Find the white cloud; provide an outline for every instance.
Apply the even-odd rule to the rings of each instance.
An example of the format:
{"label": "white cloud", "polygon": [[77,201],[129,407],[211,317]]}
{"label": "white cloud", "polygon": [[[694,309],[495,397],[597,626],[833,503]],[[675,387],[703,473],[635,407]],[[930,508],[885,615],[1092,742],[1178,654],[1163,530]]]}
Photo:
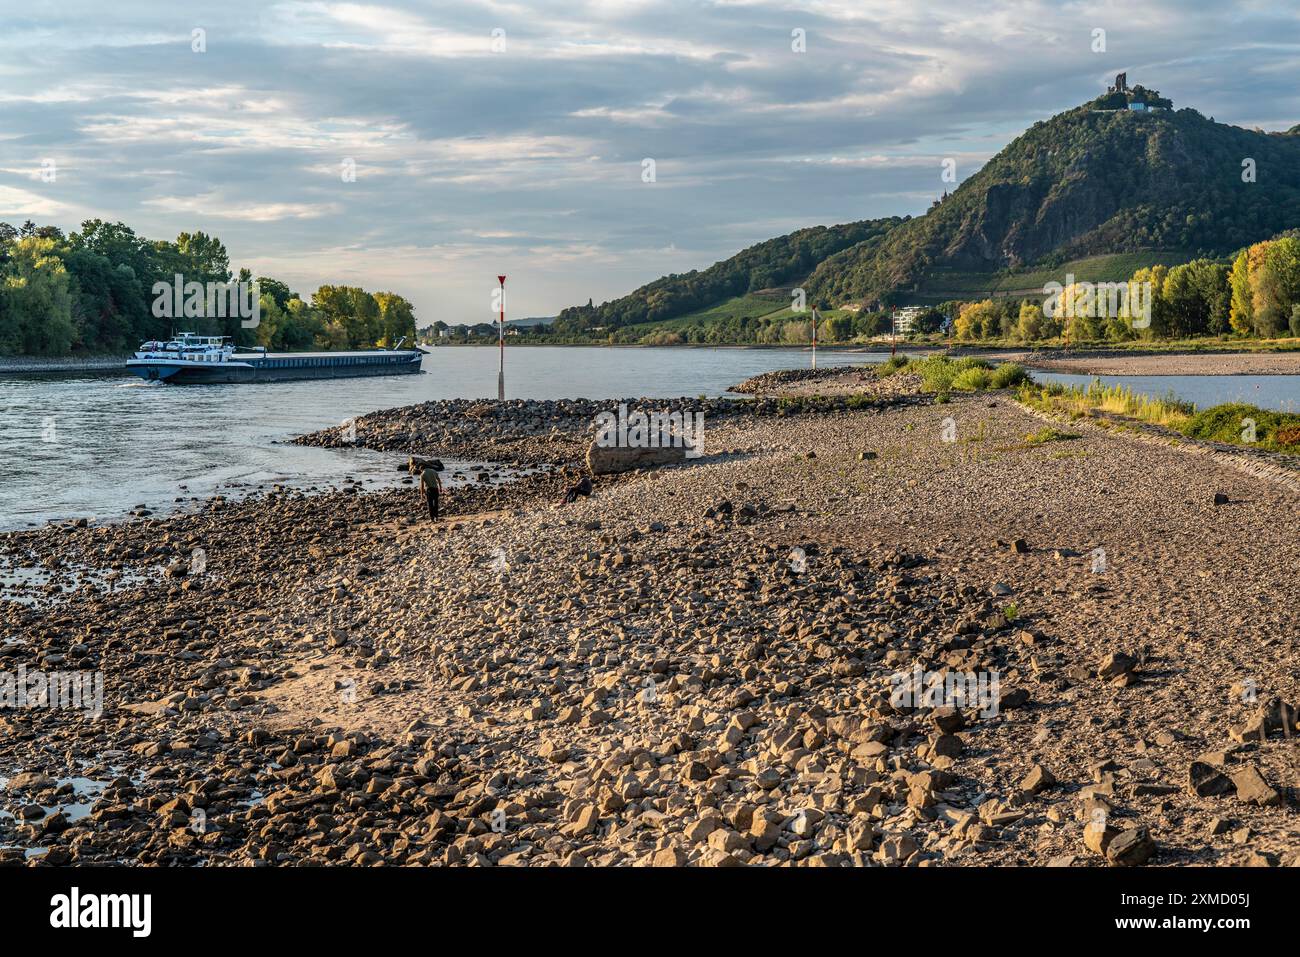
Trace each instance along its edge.
{"label": "white cloud", "polygon": [[0,216],[19,217],[34,217],[54,218],[63,216],[70,208],[65,204],[41,195],[22,189],[0,185]]}
{"label": "white cloud", "polygon": [[143,200],[143,204],[174,214],[187,214],[223,220],[239,220],[256,223],[268,223],[289,219],[313,219],[336,212],[338,208],[335,204],[263,203],[227,199],[215,193],[200,196],[169,196]]}

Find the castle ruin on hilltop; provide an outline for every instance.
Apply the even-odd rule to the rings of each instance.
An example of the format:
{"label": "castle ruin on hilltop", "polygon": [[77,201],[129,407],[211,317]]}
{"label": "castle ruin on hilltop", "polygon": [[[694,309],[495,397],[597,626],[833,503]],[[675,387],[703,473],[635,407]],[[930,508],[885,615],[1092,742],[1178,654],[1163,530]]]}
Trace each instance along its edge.
{"label": "castle ruin on hilltop", "polygon": [[1117,112],[1121,111],[1144,112],[1162,112],[1172,109],[1172,101],[1161,96],[1158,91],[1148,89],[1140,85],[1129,87],[1126,72],[1121,72],[1116,75],[1114,84],[1109,86],[1106,93],[1093,102],[1093,112]]}

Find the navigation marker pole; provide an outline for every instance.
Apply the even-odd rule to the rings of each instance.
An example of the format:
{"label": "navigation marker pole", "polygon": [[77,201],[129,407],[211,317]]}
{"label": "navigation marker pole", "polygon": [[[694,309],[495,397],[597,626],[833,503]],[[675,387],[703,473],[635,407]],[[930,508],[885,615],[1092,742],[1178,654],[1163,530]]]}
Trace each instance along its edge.
{"label": "navigation marker pole", "polygon": [[505,401],[504,375],[504,284],[507,277],[503,275],[497,275],[500,284],[499,317],[499,364],[498,387],[498,401]]}
{"label": "navigation marker pole", "polygon": [[812,307],[812,369],[816,371],[817,324],[818,318],[816,307]]}

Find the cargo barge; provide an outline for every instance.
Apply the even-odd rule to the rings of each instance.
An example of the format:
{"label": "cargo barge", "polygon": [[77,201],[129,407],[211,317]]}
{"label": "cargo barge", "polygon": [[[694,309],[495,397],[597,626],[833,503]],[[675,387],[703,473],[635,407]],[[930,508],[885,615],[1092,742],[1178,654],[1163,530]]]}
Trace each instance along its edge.
{"label": "cargo barge", "polygon": [[147,381],[157,381],[175,384],[218,384],[406,374],[418,373],[424,353],[420,349],[403,350],[399,347],[390,350],[302,353],[270,353],[262,349],[238,352],[228,338],[199,336],[192,333],[182,333],[168,342],[146,342],[126,363],[127,370]]}

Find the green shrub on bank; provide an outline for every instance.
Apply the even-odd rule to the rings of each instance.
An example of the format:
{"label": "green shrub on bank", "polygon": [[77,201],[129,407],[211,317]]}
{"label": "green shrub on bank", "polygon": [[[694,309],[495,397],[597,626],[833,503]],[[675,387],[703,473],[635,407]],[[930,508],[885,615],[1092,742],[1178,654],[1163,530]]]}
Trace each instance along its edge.
{"label": "green shrub on bank", "polygon": [[1075,440],[1081,438],[1080,434],[1064,432],[1052,427],[1048,427],[1026,435],[1025,440],[1028,445],[1035,446],[1054,442]]}
{"label": "green shrub on bank", "polygon": [[973,356],[954,359],[944,355],[933,355],[925,358],[909,360],[896,356],[879,366],[878,376],[883,378],[901,371],[919,375],[922,390],[946,398],[951,391],[980,391],[1015,387],[1031,380],[1024,368],[1014,363],[994,364],[988,360]]}
{"label": "green shrub on bank", "polygon": [[979,368],[968,368],[958,373],[951,381],[951,388],[958,391],[978,392],[989,388],[990,376],[987,370]]}
{"label": "green shrub on bank", "polygon": [[1192,438],[1261,448],[1267,450],[1300,455],[1300,414],[1271,411],[1244,403],[1230,403],[1198,411],[1179,430]]}
{"label": "green shrub on bank", "polygon": [[1032,383],[1023,384],[1017,397],[1025,404],[1048,411],[1063,412],[1073,417],[1087,416],[1099,412],[1138,420],[1179,430],[1196,411],[1195,405],[1178,398],[1171,393],[1161,399],[1135,392],[1127,385],[1105,385],[1098,379],[1094,379],[1085,387],[1064,385],[1056,382],[1042,387]]}
{"label": "green shrub on bank", "polygon": [[1019,401],[1034,408],[1078,418],[1101,413],[1154,424],[1175,430],[1191,438],[1300,456],[1300,414],[1263,409],[1246,403],[1228,403],[1200,410],[1193,404],[1172,395],[1157,398],[1134,392],[1127,386],[1106,386],[1094,379],[1087,387],[1067,386],[1057,383],[1040,386],[1030,383],[1023,385],[1018,394]]}
{"label": "green shrub on bank", "polygon": [[994,368],[990,377],[990,388],[996,389],[1015,388],[1031,380],[1027,371],[1020,364],[1008,362],[1001,364]]}
{"label": "green shrub on bank", "polygon": [[909,370],[921,375],[923,390],[936,393],[946,393],[952,389],[955,378],[962,372],[988,367],[987,361],[969,357],[958,360],[952,360],[945,356],[936,355],[914,362]]}
{"label": "green shrub on bank", "polygon": [[909,359],[903,356],[895,355],[877,367],[877,378],[885,378],[906,367],[909,365]]}

